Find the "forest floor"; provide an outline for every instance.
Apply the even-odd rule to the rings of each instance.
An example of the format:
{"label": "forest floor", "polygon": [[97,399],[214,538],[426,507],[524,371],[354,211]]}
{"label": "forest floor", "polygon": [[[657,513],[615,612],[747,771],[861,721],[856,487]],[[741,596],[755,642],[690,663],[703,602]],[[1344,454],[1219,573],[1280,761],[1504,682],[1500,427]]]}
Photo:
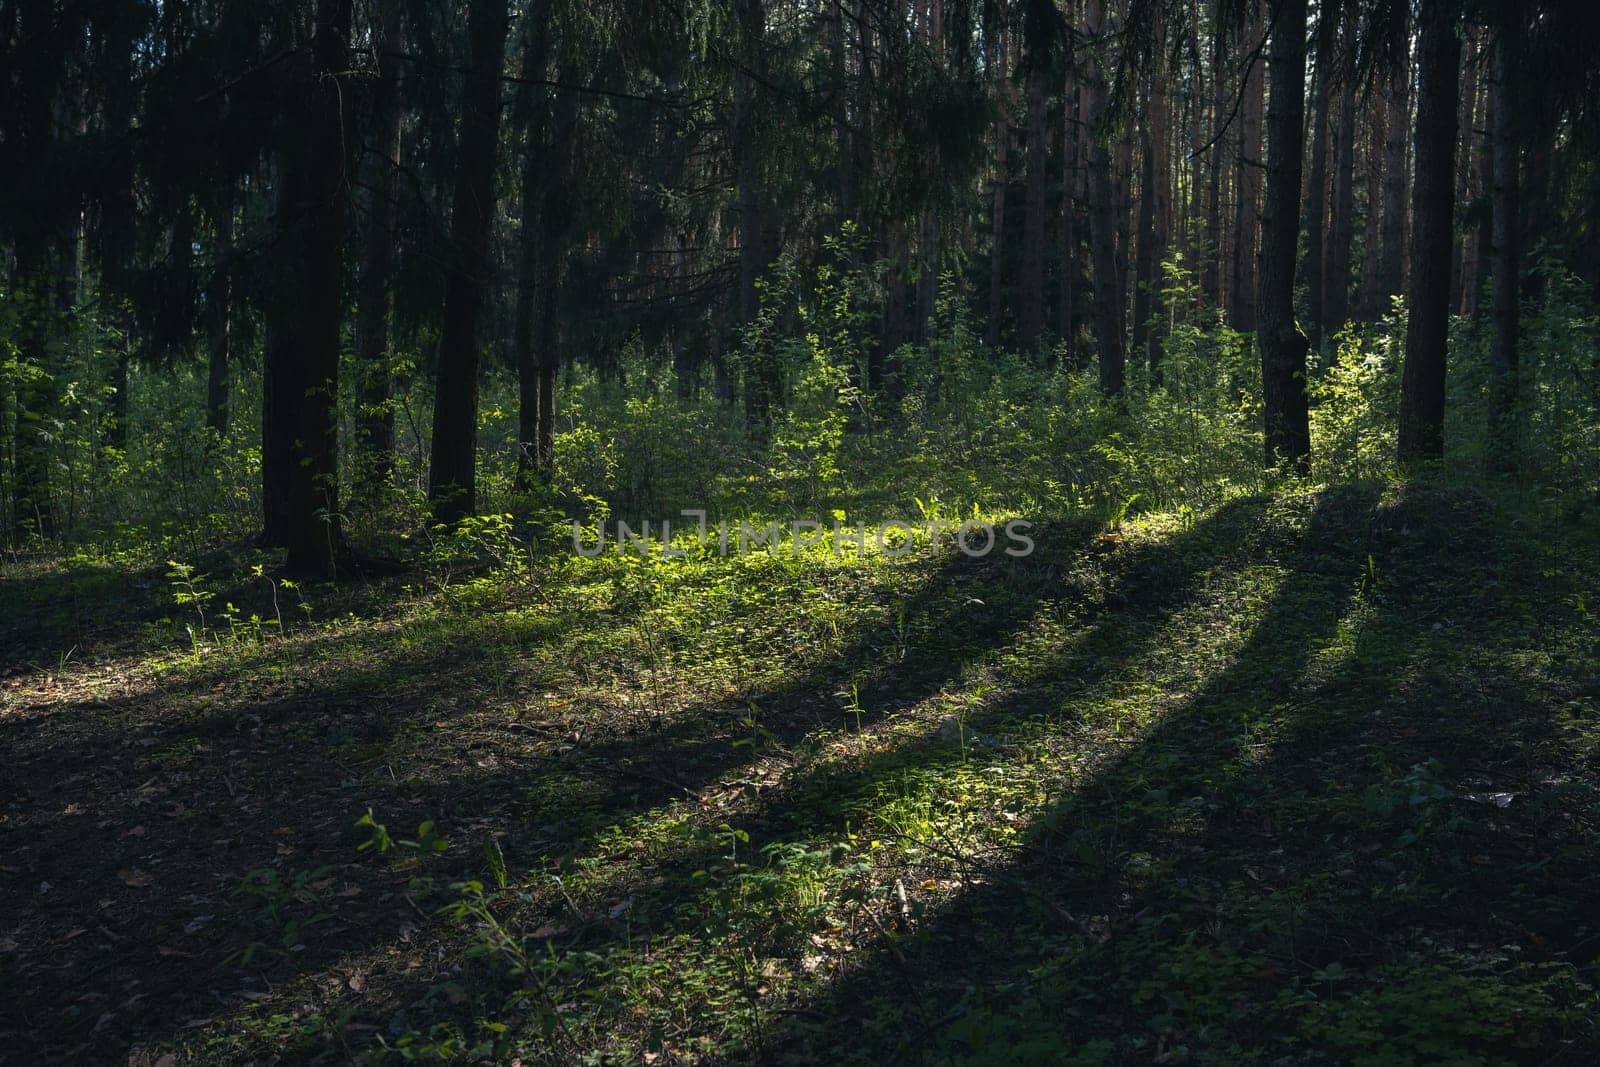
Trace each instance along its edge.
{"label": "forest floor", "polygon": [[511,577],[427,569],[379,582],[285,588],[252,574],[245,550],[201,560],[204,625],[165,566],[132,570],[93,560],[9,563],[0,581],[0,892],[0,1060],[157,1064],[379,1058],[616,1063],[1173,1062],[1594,1063],[1600,1050],[1600,535],[1592,523],[1546,523],[1470,491],[1412,482],[1240,499],[1202,515],[1146,516],[1115,532],[1090,519],[1050,523],[1027,559],[921,550],[899,559],[759,556],[652,563],[551,554]]}

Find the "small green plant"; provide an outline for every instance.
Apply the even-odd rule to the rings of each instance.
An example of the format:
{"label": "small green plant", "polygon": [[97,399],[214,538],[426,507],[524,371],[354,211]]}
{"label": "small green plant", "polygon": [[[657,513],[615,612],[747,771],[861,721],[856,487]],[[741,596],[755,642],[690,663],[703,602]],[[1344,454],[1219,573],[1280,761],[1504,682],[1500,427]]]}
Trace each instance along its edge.
{"label": "small green plant", "polygon": [[192,565],[169,559],[167,576],[173,591],[174,602],[181,607],[192,607],[196,616],[196,623],[185,626],[190,639],[195,664],[199,662],[202,652],[202,642],[208,631],[205,607],[216,595],[204,586],[206,575],[198,574]]}
{"label": "small green plant", "polygon": [[356,821],[355,827],[369,829],[369,837],[357,846],[358,851],[374,849],[379,853],[385,853],[393,849],[405,850],[421,854],[427,854],[446,851],[449,846],[448,841],[438,834],[432,820],[426,820],[417,826],[416,839],[397,839],[391,836],[385,825],[377,822],[371,809]]}
{"label": "small green plant", "polygon": [[274,868],[258,868],[247,871],[233,891],[233,895],[243,898],[253,906],[255,923],[271,933],[271,940],[256,940],[249,943],[232,958],[241,965],[246,965],[262,952],[283,956],[305,951],[304,936],[307,930],[331,918],[330,914],[316,910],[321,902],[320,891],[324,889],[332,868],[322,867],[311,870],[302,870],[287,878]]}

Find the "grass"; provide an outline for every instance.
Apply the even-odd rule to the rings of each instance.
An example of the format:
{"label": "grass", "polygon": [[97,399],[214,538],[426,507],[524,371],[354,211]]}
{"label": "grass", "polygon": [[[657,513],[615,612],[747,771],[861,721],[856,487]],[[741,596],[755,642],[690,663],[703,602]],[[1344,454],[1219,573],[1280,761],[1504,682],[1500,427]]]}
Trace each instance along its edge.
{"label": "grass", "polygon": [[1599,1054],[1600,940],[1600,628],[1594,616],[1598,537],[1591,521],[1551,524],[1468,491],[1412,482],[1237,499],[1200,514],[1064,518],[1040,527],[1032,557],[974,560],[930,548],[901,558],[577,559],[560,552],[498,570],[426,570],[375,583],[309,589],[282,627],[216,629],[221,605],[270,619],[269,590],[241,551],[195,562],[212,597],[197,654],[165,567],[138,572],[38,562],[8,573],[0,732],[9,759],[0,867],[12,906],[0,927],[4,1047],[22,1057],[196,1061],[408,1059],[582,1062],[1588,1062]]}

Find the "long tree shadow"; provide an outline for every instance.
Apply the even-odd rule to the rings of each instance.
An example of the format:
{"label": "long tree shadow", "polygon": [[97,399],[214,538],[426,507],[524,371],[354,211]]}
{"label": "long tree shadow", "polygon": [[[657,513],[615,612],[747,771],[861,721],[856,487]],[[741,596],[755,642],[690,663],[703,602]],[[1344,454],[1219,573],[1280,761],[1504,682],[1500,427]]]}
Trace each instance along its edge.
{"label": "long tree shadow", "polygon": [[[1109,583],[1092,597],[1031,598],[999,639],[1013,645],[1024,628],[1040,625],[1039,609],[1068,614],[1094,638],[1079,651],[1108,673],[1140,653],[1203,588],[1211,569],[1245,567],[1253,556],[1274,550],[1266,500],[1238,501],[1166,543],[1078,550],[1111,553]],[[525,899],[516,922],[541,928],[537,938],[557,938],[573,959],[601,960],[638,936],[657,942],[710,937],[723,909],[714,886],[696,875],[715,864],[726,843],[715,831],[666,844],[660,856],[629,854],[626,869],[604,886],[601,906],[577,905],[565,893]],[[567,851],[567,865],[591,857],[615,864],[617,841],[606,839],[601,823],[620,823],[631,813],[644,813],[679,794],[681,781],[655,793],[648,787],[607,787],[603,770],[589,783],[569,770],[529,773],[524,769],[489,776],[503,789],[528,789],[535,782],[545,820],[560,803],[559,790],[580,791],[587,822],[555,829],[535,843],[545,853]],[[796,780],[792,777],[737,814],[754,846],[831,838],[838,833],[837,808],[812,803],[814,790],[850,786],[830,779]],[[713,744],[697,734],[691,744],[675,737],[669,753],[685,780],[705,785],[736,767],[757,762],[756,745]],[[922,721],[910,741],[854,767],[851,777],[880,783],[921,752],[930,763],[951,758],[949,746],[928,739],[938,723]],[[929,693],[958,676],[956,656],[929,648],[916,660],[893,707],[905,707],[910,694]],[[390,987],[387,1004],[429,1005],[439,1013],[437,979],[421,973]],[[652,734],[625,744],[609,744],[586,752],[584,758],[605,765],[622,758],[640,758],[640,746],[660,750],[661,742]],[[934,617],[967,605],[970,597],[928,592],[923,602],[946,605]],[[802,718],[761,740],[767,746],[781,745],[788,734],[816,728]],[[1051,679],[1027,679],[1022,700],[1036,701],[1053,684]],[[805,677],[809,686],[835,682],[843,666]],[[1000,705],[977,725],[1003,729],[1007,711]],[[467,789],[458,778],[442,788],[457,794],[477,795],[480,782]],[[1147,611],[1132,622],[1122,617],[1125,606],[1140,602]],[[878,642],[866,637],[852,644],[878,658]],[[903,616],[917,618],[919,601],[912,600]],[[966,662],[984,649],[968,644]],[[617,922],[616,909],[626,907],[627,923]],[[513,834],[502,840],[511,861]],[[997,640],[990,628],[983,640]]]}
{"label": "long tree shadow", "polygon": [[[1542,581],[1531,557],[1501,542],[1471,504],[1442,494],[1410,493],[1377,514],[1335,494],[1322,499],[1268,610],[1231,666],[1032,821],[1013,863],[965,871],[975,884],[904,943],[850,972],[813,1016],[795,1015],[776,1042],[792,1053],[824,1047],[844,1059],[1057,1061],[1070,1055],[1134,1060],[1256,1047],[1337,1048],[1341,1057],[1364,1054],[1510,1056],[1596,1048],[1593,1028],[1570,1028],[1571,1010],[1529,974],[1495,972],[1496,946],[1515,944],[1551,963],[1580,964],[1595,957],[1595,931],[1582,919],[1600,908],[1592,812],[1541,782],[1538,753],[1549,746],[1561,699],[1596,683],[1591,671],[1532,693],[1519,686],[1511,665],[1542,637],[1521,611],[1539,598],[1514,583]],[[991,711],[989,730],[1018,713],[1008,707]],[[1316,987],[1350,982],[1344,1001]],[[840,1030],[867,1037],[839,1046]]]}
{"label": "long tree shadow", "polygon": [[[7,788],[8,881],[31,902],[15,929],[31,960],[4,981],[23,1047],[52,1051],[125,1048],[132,1036],[159,1034],[226,1001],[239,978],[233,961],[264,933],[248,917],[257,902],[234,894],[242,872],[314,873],[325,899],[337,898],[334,922],[269,968],[275,979],[317,972],[336,959],[382,945],[405,925],[406,898],[393,877],[375,877],[372,865],[353,864],[348,825],[366,804],[415,823],[428,816],[451,828],[505,820],[507,800],[537,793],[535,777],[553,772],[559,790],[581,788],[585,767],[610,768],[591,820],[568,827],[561,846],[581,853],[596,829],[749,764],[751,753],[723,741],[736,724],[714,706],[688,708],[667,728],[604,738],[549,763],[506,759],[481,776],[462,766],[427,780],[405,780],[340,761],[365,749],[381,754],[384,739],[452,714],[430,704],[371,700],[402,678],[448,695],[458,709],[485,667],[459,632],[446,628],[425,646],[399,641],[353,668],[336,664],[344,636],[310,644],[336,665],[305,689],[264,699],[227,693],[233,684],[222,667],[143,693],[12,718],[4,724],[15,773]],[[759,694],[770,737],[793,740],[815,727],[817,691],[831,694],[848,671],[865,671],[868,697],[889,677],[905,701],[945,683],[985,649],[1002,647],[1058,582],[1050,560],[1070,558],[1094,531],[1081,522],[1042,534],[1035,567],[1006,571],[961,557],[929,571],[906,599],[890,606],[888,626],[865,628],[846,643],[848,651]],[[539,645],[578,621],[569,615],[521,625],[515,643]],[[676,769],[671,789],[625,770],[645,750]],[[918,636],[914,652],[891,656],[892,629]],[[90,826],[108,845],[86,850],[82,831]],[[513,823],[507,849],[514,860],[523,839]],[[196,975],[209,971],[216,989],[199,989]],[[524,817],[548,825],[551,811],[529,811]],[[94,729],[72,728],[82,716],[93,716]],[[477,874],[476,861],[467,857],[461,875]],[[215,834],[196,830],[209,817]]]}

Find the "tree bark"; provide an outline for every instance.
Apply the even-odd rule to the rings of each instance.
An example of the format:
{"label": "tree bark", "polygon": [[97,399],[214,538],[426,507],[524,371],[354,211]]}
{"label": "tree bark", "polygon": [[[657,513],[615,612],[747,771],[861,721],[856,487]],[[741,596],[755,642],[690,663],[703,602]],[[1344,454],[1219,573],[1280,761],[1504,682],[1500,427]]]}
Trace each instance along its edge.
{"label": "tree bark", "polygon": [[1519,190],[1519,145],[1515,103],[1512,97],[1519,51],[1520,32],[1519,15],[1508,8],[1496,34],[1492,85],[1493,185],[1490,376],[1488,419],[1487,467],[1491,474],[1509,475],[1517,469],[1516,409],[1519,397],[1518,365],[1520,264]]}
{"label": "tree bark", "polygon": [[986,344],[992,349],[999,347],[1004,306],[1004,275],[1006,196],[1009,179],[1008,161],[1010,134],[1009,111],[1008,54],[1006,33],[1003,26],[998,29],[993,60],[999,85],[1001,105],[994,129],[995,173],[992,195],[990,256],[989,311],[986,327]]}
{"label": "tree bark", "polygon": [[343,254],[347,222],[351,125],[338,80],[348,68],[352,0],[319,0],[313,49],[314,69],[304,92],[303,155],[292,161],[301,171],[304,194],[301,272],[294,346],[297,351],[296,392],[292,393],[294,456],[288,477],[287,565],[294,571],[333,574],[335,554],[341,542],[337,460],[337,404],[341,318],[343,310]]}
{"label": "tree bark", "polygon": [[231,377],[230,354],[230,335],[232,267],[231,263],[234,221],[234,204],[233,187],[230,181],[225,183],[217,206],[213,229],[212,270],[206,293],[206,308],[208,343],[208,359],[206,424],[213,440],[220,441],[227,435],[230,419]]}
{"label": "tree bark", "polygon": [[436,520],[455,523],[476,509],[475,477],[478,383],[478,318],[487,285],[489,228],[494,215],[494,167],[500,119],[499,88],[507,26],[507,0],[473,0],[469,12],[470,68],[467,79],[452,217],[453,264],[447,278],[433,428],[430,498]]}
{"label": "tree bark", "polygon": [[1411,74],[1408,19],[1409,3],[1393,3],[1390,35],[1395,53],[1388,58],[1388,79],[1385,91],[1386,124],[1382,190],[1381,249],[1375,289],[1380,305],[1380,315],[1390,312],[1391,298],[1403,292],[1403,273],[1407,233],[1407,169],[1410,122],[1409,106]]}
{"label": "tree bark", "polygon": [[[1025,353],[1037,351],[1044,328],[1044,254],[1047,164],[1046,103],[1044,88],[1044,56],[1031,54],[1025,76],[1027,104],[1026,155],[1027,166],[1024,208],[1024,225],[1020,290],[1019,345]],[[1037,51],[1037,44],[1029,45]]]}
{"label": "tree bark", "polygon": [[1269,63],[1271,83],[1267,125],[1267,189],[1263,216],[1258,338],[1262,353],[1265,451],[1268,466],[1286,465],[1305,473],[1309,468],[1310,440],[1305,375],[1308,341],[1295,324],[1294,305],[1295,262],[1304,119],[1304,89],[1306,46],[1306,0],[1282,0],[1272,29]]}
{"label": "tree bark", "polygon": [[1308,298],[1307,337],[1312,349],[1320,348],[1325,327],[1325,292],[1324,288],[1328,186],[1328,159],[1330,114],[1341,0],[1323,0],[1317,24],[1315,63],[1313,81],[1314,110],[1310,136],[1310,163],[1305,203],[1306,253],[1304,264]]}
{"label": "tree bark", "polygon": [[1101,52],[1106,47],[1101,0],[1087,0],[1085,26],[1092,54],[1084,59],[1089,64],[1085,85],[1086,123],[1089,140],[1089,224],[1093,275],[1095,328],[1099,353],[1099,377],[1101,390],[1110,397],[1120,395],[1125,385],[1125,361],[1118,289],[1119,279],[1115,255],[1116,227],[1111,176],[1111,161],[1102,124],[1106,103],[1106,85],[1102,65],[1107,59]]}
{"label": "tree bark", "polygon": [[1068,367],[1077,368],[1077,347],[1076,290],[1079,273],[1077,215],[1079,205],[1080,167],[1081,92],[1075,83],[1075,75],[1069,73],[1068,82],[1064,90],[1063,161],[1060,279],[1058,314],[1058,329],[1065,351],[1065,360]]}
{"label": "tree bark", "polygon": [[1419,19],[1419,85],[1416,130],[1416,171],[1413,195],[1413,228],[1406,351],[1400,404],[1398,445],[1401,458],[1412,460],[1442,457],[1446,375],[1446,349],[1450,306],[1454,200],[1454,183],[1460,43],[1450,0],[1422,0]]}
{"label": "tree bark", "polygon": [[403,46],[399,0],[385,0],[376,7],[379,23],[372,30],[380,41],[379,74],[372,90],[370,119],[374,146],[372,191],[368,204],[367,230],[357,299],[354,352],[357,369],[356,394],[356,442],[362,457],[356,468],[364,493],[373,494],[392,480],[394,467],[393,362],[391,352],[392,277],[397,216],[397,179],[401,148],[400,58]]}
{"label": "tree bark", "polygon": [[[1257,331],[1258,270],[1260,261],[1258,246],[1261,204],[1261,128],[1265,86],[1263,63],[1258,57],[1248,70],[1241,105],[1239,145],[1235,168],[1235,206],[1234,245],[1229,290],[1230,305],[1228,318],[1233,329],[1248,334]],[[1263,26],[1258,18],[1250,18],[1246,25],[1246,41],[1259,41]]]}
{"label": "tree bark", "polygon": [[1332,197],[1332,214],[1328,245],[1325,250],[1324,291],[1323,307],[1325,329],[1335,332],[1344,328],[1349,318],[1350,268],[1354,236],[1354,156],[1356,125],[1355,93],[1354,8],[1346,12],[1347,25],[1345,61],[1340,64],[1338,81],[1334,88],[1338,98],[1338,121],[1334,134]]}

